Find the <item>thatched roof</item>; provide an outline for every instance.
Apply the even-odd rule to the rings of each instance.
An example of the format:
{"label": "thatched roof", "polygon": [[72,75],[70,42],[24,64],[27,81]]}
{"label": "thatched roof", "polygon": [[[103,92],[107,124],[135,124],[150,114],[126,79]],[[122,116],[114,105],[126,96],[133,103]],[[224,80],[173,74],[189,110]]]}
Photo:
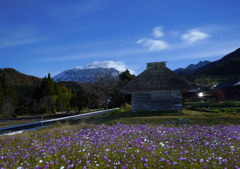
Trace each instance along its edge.
{"label": "thatched roof", "polygon": [[180,76],[175,73],[168,68],[166,66],[166,62],[155,62],[153,63],[148,63],[147,65],[147,69],[132,80],[123,87],[121,91],[127,93],[143,92],[150,91],[172,90],[175,90],[180,89],[184,91],[191,89],[191,86],[188,81],[187,81]]}

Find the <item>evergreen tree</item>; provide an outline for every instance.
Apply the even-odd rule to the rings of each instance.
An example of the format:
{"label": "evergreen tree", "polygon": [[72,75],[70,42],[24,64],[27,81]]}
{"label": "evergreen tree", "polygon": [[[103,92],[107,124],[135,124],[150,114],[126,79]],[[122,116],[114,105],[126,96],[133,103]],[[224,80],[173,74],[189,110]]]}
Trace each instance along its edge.
{"label": "evergreen tree", "polygon": [[132,79],[136,76],[129,73],[131,72],[127,69],[119,75],[119,79],[121,83],[125,85],[127,83],[132,80]]}
{"label": "evergreen tree", "polygon": [[58,98],[62,93],[62,91],[60,85],[56,82],[54,82],[54,86],[55,94]]}
{"label": "evergreen tree", "polygon": [[72,96],[71,92],[67,87],[62,84],[60,85],[56,82],[54,82],[49,73],[48,75],[49,76],[44,78],[40,86],[36,88],[33,94],[33,98],[39,102],[41,106],[43,112],[47,112],[52,114],[56,112],[56,111],[60,111],[69,110],[70,108],[69,103]]}
{"label": "evergreen tree", "polygon": [[7,84],[6,80],[6,76],[5,73],[1,76],[0,81],[1,86],[0,89],[0,118],[11,118],[15,116],[15,111],[17,103],[17,98],[16,93],[13,87]]}
{"label": "evergreen tree", "polygon": [[49,113],[51,114],[56,112],[56,108],[55,103],[57,99],[55,88],[55,86],[54,82],[49,73],[48,76],[49,77],[44,77],[41,84],[39,88],[37,87],[34,92],[34,96],[32,97],[36,98],[40,105],[43,113]]}

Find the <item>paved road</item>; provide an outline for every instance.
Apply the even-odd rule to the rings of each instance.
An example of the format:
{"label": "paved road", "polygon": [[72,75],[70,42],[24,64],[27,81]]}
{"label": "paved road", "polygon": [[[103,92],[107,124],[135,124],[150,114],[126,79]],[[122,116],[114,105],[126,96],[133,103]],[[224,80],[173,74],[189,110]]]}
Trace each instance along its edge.
{"label": "paved road", "polygon": [[82,114],[76,115],[65,117],[59,118],[48,120],[37,122],[24,124],[13,126],[8,127],[0,128],[0,135],[8,133],[21,131],[44,126],[53,124],[59,121],[60,122],[70,120],[77,120],[86,118],[102,114],[111,112],[111,111],[115,109],[107,109],[109,110],[104,110],[93,112]]}

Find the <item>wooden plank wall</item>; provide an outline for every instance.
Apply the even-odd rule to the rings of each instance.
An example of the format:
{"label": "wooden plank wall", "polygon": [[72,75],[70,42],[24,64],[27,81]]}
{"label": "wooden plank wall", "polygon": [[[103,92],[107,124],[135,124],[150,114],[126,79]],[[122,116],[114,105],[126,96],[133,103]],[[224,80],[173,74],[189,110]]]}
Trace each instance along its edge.
{"label": "wooden plank wall", "polygon": [[159,91],[145,92],[136,93],[132,94],[132,111],[169,111],[182,110],[182,97],[181,90],[167,90],[163,91]]}

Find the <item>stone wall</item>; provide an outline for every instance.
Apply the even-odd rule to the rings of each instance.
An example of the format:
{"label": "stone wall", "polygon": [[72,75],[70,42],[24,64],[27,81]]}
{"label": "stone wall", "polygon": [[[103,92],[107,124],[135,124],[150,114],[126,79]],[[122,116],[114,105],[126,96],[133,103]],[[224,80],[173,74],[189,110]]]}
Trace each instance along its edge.
{"label": "stone wall", "polygon": [[181,90],[168,90],[164,91],[159,91],[147,92],[133,93],[132,96],[132,111],[169,111],[182,110],[182,97]]}

